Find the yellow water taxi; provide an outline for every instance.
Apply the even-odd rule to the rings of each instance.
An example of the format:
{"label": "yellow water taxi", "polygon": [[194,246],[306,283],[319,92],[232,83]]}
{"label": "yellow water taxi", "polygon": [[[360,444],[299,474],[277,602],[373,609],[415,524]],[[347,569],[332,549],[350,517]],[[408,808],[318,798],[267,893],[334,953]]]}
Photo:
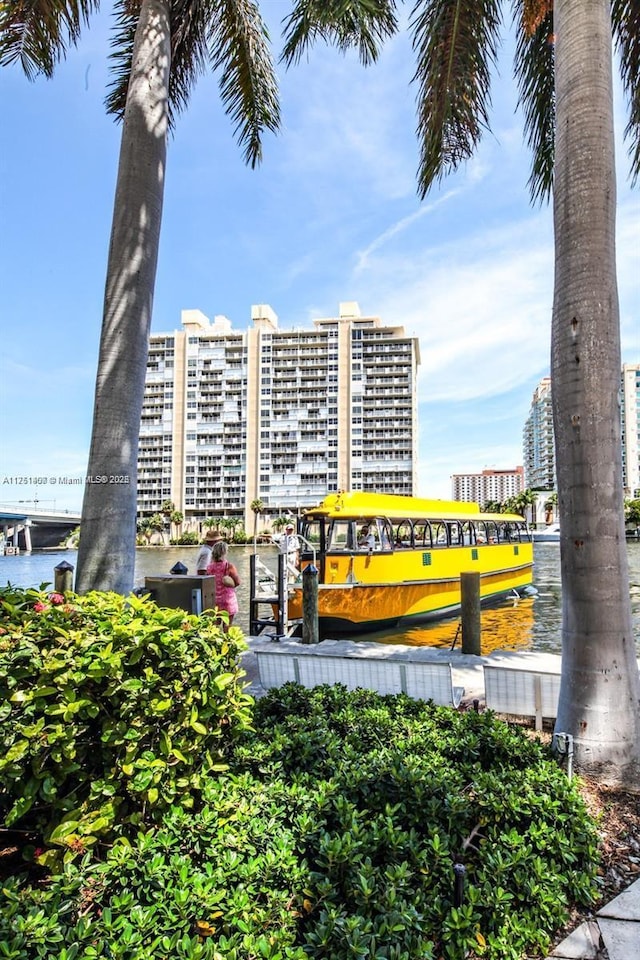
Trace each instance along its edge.
{"label": "yellow water taxi", "polygon": [[[306,511],[300,523],[301,569],[313,562],[318,570],[318,611],[320,636],[328,637],[387,629],[452,615],[461,608],[460,574],[464,572],[479,572],[481,603],[489,603],[509,594],[524,593],[532,586],[533,546],[525,519],[519,515],[483,513],[477,503],[437,500],[357,492],[330,494],[316,507]],[[302,618],[302,576],[289,588],[288,619]]]}

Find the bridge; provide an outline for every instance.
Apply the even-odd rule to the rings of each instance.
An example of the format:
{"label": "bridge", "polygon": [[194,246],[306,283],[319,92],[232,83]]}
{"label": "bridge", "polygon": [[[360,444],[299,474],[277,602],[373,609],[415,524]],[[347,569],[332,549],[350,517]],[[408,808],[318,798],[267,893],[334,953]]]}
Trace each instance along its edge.
{"label": "bridge", "polygon": [[13,504],[0,504],[0,540],[2,544],[1,552],[6,549],[12,550],[16,548],[28,552],[35,548],[54,547],[59,546],[80,523],[80,514],[69,510],[59,511],[53,510],[25,509],[26,504],[18,502]]}

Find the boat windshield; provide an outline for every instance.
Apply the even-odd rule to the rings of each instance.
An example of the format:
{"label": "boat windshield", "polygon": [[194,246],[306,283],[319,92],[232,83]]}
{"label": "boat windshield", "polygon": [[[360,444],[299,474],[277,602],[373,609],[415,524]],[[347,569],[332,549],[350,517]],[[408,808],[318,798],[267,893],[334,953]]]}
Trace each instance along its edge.
{"label": "boat windshield", "polygon": [[352,519],[336,519],[330,522],[328,530],[327,545],[327,551],[384,551],[391,550],[394,539],[394,531],[392,525],[384,518],[363,518],[358,520]]}
{"label": "boat windshield", "polygon": [[331,551],[342,550],[350,550],[354,548],[354,526],[353,521],[347,520],[333,520],[330,524],[328,532],[327,543],[327,550]]}

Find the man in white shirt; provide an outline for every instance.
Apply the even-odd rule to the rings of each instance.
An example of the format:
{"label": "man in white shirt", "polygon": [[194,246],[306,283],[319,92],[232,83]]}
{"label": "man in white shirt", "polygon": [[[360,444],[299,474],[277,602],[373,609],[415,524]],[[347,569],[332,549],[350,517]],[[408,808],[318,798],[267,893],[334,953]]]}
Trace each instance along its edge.
{"label": "man in white shirt", "polygon": [[299,568],[299,560],[300,542],[298,537],[295,533],[295,528],[293,523],[287,523],[285,527],[285,531],[284,535],[281,539],[281,551],[287,556],[287,567],[291,573],[291,567]]}
{"label": "man in white shirt", "polygon": [[196,563],[196,569],[197,575],[202,576],[206,575],[206,571],[208,566],[211,561],[211,549],[213,545],[223,539],[221,533],[217,530],[208,530],[205,536],[204,541],[197,556]]}
{"label": "man in white shirt", "polygon": [[358,546],[372,551],[375,547],[375,538],[368,525],[364,525],[361,529],[358,540]]}

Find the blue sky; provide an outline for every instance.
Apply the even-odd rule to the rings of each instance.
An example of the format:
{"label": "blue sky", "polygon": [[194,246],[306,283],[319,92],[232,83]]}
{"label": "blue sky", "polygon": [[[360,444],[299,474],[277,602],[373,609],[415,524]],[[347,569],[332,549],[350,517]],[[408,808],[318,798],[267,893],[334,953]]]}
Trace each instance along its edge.
{"label": "blue sky", "polygon": [[[265,137],[263,163],[257,171],[246,168],[219,100],[216,77],[202,77],[169,145],[164,213],[154,306],[153,331],[179,329],[181,309],[198,308],[210,317],[224,313],[238,331],[248,327],[252,303],[270,303],[282,329],[309,326],[315,317],[335,316],[341,301],[358,300],[363,314],[378,316],[420,338],[419,409],[419,495],[450,497],[450,474],[520,465],[522,430],[535,386],[548,373],[553,266],[551,206],[531,207],[528,197],[529,160],[512,75],[508,24],[503,57],[493,88],[492,126],[474,159],[419,202],[415,177],[417,162],[412,50],[406,33],[394,38],[375,67],[364,70],[354,54],[344,57],[319,45],[298,67],[280,71],[283,132]],[[82,487],[6,483],[15,478],[82,478],[86,472],[105,273],[120,134],[102,106],[108,82],[110,3],[103,1],[104,11],[51,79],[29,83],[16,67],[0,70],[0,214],[2,246],[0,261],[0,504],[38,499],[43,507],[80,508]],[[637,194],[629,188],[627,146],[618,144],[618,272],[624,361],[640,361],[640,221]],[[262,3],[277,55],[281,49],[280,24],[290,5],[279,0]],[[624,126],[624,105],[617,95],[619,137]]]}

